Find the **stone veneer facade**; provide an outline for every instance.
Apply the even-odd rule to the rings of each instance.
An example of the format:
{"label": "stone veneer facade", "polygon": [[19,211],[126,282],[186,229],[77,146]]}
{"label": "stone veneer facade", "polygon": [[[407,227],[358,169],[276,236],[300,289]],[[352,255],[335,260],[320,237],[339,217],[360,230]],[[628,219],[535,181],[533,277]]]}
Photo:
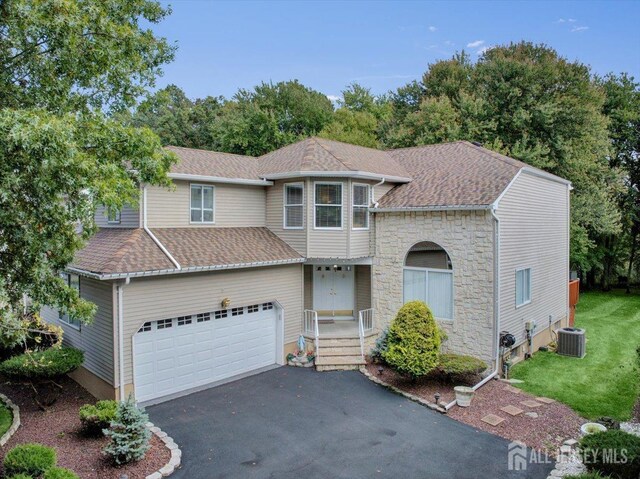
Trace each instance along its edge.
{"label": "stone veneer facade", "polygon": [[406,254],[412,246],[421,241],[429,241],[439,244],[449,255],[453,266],[454,284],[454,319],[450,321],[442,320],[438,322],[449,337],[443,344],[443,351],[475,356],[491,364],[494,356],[494,221],[489,211],[473,211],[377,213],[375,224],[374,257],[372,285],[372,305],[376,313],[376,327],[381,330],[388,326],[403,303],[403,268]]}

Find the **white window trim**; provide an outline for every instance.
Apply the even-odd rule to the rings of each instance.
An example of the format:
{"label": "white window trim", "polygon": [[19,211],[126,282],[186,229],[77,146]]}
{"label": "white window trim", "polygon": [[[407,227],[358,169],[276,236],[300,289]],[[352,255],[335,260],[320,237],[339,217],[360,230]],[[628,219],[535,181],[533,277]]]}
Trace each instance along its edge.
{"label": "white window trim", "polygon": [[[216,208],[216,190],[215,185],[210,184],[196,183],[189,183],[189,194],[188,213],[189,223],[196,225],[211,224],[215,224]],[[191,206],[191,192],[193,186],[202,187],[208,187],[212,188],[213,207],[212,210],[212,221],[192,221],[191,216],[192,207]],[[202,202],[205,195],[201,195],[201,209],[204,213],[204,210]],[[204,218],[204,214],[201,216]]]}
{"label": "white window trim", "polygon": [[[359,183],[353,182],[351,188],[351,220],[352,230],[357,231],[368,231],[370,228],[370,217],[368,209],[370,205],[369,202],[371,191],[371,185],[364,183]],[[366,227],[354,227],[354,207],[362,207],[367,208],[366,215]],[[366,197],[367,204],[363,205],[356,205],[354,202],[355,195],[354,194],[354,190],[356,186],[362,187],[362,186],[366,187],[367,191]]]}
{"label": "white window trim", "polygon": [[[434,316],[436,320],[444,322],[453,322],[455,319],[455,283],[454,270],[452,269],[425,268],[417,267],[403,266],[403,271],[405,270],[424,271],[426,276],[425,281],[425,297],[427,297],[428,287],[428,272],[448,273],[452,275],[451,309],[452,314],[452,318],[443,318]],[[403,276],[403,283],[402,287],[403,291],[403,304],[405,304],[404,291],[404,274]]]}
{"label": "white window trim", "polygon": [[[58,315],[58,320],[62,323],[77,331],[81,331],[81,325],[80,321],[76,324],[71,323],[68,315],[62,314],[60,311]],[[78,293],[80,296],[81,290],[81,276],[74,273],[63,272],[63,274],[67,275],[67,286],[71,287],[70,286],[70,276],[73,274],[78,276]]]}
{"label": "white window trim", "polygon": [[115,216],[113,220],[110,220],[108,211],[106,212],[107,220],[107,224],[121,224],[121,212],[122,211],[118,210],[115,212]]}
{"label": "white window trim", "polygon": [[[313,209],[313,230],[325,230],[342,231],[344,228],[344,182],[315,181],[313,184],[314,206]],[[341,219],[341,227],[320,227],[316,226],[316,206],[329,206],[340,207],[341,213],[340,217]],[[321,204],[317,204],[316,197],[316,185],[341,185],[341,202],[339,205]]]}
{"label": "white window trim", "polygon": [[[305,226],[305,183],[303,182],[291,182],[289,183],[284,183],[283,188],[283,229],[292,230],[303,230]],[[302,206],[302,226],[287,226],[286,221],[286,210],[287,206]],[[287,205],[287,186],[298,186],[302,187],[302,204],[297,204]]]}
{"label": "white window trim", "polygon": [[[522,267],[516,269],[514,275],[514,294],[515,308],[518,309],[524,307],[532,302],[532,267]],[[522,271],[529,270],[529,296],[528,300],[520,304],[517,303],[517,276],[518,272]]]}

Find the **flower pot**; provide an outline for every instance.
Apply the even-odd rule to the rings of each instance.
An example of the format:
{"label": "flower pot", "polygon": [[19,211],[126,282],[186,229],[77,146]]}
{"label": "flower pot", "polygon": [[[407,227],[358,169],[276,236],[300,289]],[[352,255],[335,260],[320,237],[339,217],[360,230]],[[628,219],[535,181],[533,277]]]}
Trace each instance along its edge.
{"label": "flower pot", "polygon": [[603,432],[607,430],[607,428],[603,425],[598,423],[588,422],[590,423],[586,423],[581,426],[581,432],[583,435],[592,434],[598,432]]}
{"label": "flower pot", "polygon": [[472,387],[462,386],[456,386],[454,388],[456,400],[457,405],[461,407],[469,407],[475,392]]}

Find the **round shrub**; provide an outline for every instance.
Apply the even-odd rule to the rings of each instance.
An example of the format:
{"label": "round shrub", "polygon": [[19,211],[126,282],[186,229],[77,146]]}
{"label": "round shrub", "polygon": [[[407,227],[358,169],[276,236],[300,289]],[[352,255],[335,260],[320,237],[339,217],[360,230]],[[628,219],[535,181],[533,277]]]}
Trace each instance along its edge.
{"label": "round shrub", "polygon": [[431,311],[426,304],[420,301],[413,301],[407,303],[399,310],[390,327],[387,337],[387,348],[383,355],[383,359],[399,373],[414,379],[425,375],[432,371],[438,364],[441,341],[440,331]]}
{"label": "round shrub", "polygon": [[39,380],[54,379],[64,375],[78,368],[84,362],[84,356],[83,352],[77,349],[68,347],[56,347],[42,351],[30,352],[8,359],[0,364],[0,373],[11,379],[22,380]]}
{"label": "round shrub", "polygon": [[79,479],[79,476],[72,471],[68,469],[57,467],[53,467],[45,472],[43,479]]}
{"label": "round shrub", "polygon": [[101,436],[103,430],[109,427],[115,416],[117,408],[117,402],[114,400],[102,400],[93,405],[87,404],[82,406],[79,410],[79,416],[82,424],[83,430],[88,436]]}
{"label": "round shrub", "polygon": [[11,475],[23,474],[34,477],[38,477],[56,464],[57,459],[55,450],[40,444],[30,443],[17,446],[10,450],[6,455],[4,459],[4,467],[5,475],[10,477]]}
{"label": "round shrub", "polygon": [[593,471],[616,478],[625,479],[637,479],[640,474],[640,437],[620,430],[608,430],[603,432],[588,434],[581,439],[580,446],[585,464],[589,471]]}
{"label": "round shrub", "polygon": [[439,359],[439,363],[436,369],[437,374],[446,380],[451,382],[470,383],[481,373],[487,369],[487,364],[483,361],[477,358],[468,355],[446,354],[442,354]]}

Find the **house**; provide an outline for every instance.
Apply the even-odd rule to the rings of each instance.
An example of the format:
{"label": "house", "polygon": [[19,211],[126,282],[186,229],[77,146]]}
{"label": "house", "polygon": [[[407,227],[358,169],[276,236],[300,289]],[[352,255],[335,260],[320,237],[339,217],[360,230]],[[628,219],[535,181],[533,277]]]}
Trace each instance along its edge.
{"label": "house", "polygon": [[[172,189],[141,185],[140,203],[108,218],[103,209],[94,216],[101,229],[78,254],[64,276],[99,308],[92,324],[82,326],[46,307],[41,311],[45,319],[63,325],[66,342],[85,351],[85,364],[73,377],[98,397],[122,397],[132,391],[141,402],[154,402],[284,363],[302,333],[318,351],[317,365],[319,369],[355,368],[406,300],[426,300],[448,336],[443,347],[450,352],[473,355],[499,367],[498,357],[517,359],[551,340],[551,330],[567,324],[568,310],[569,181],[465,141],[388,151],[382,151],[311,137],[258,158],[168,146],[181,160],[171,169]],[[517,343],[508,350],[498,348],[502,331],[513,334]]]}

